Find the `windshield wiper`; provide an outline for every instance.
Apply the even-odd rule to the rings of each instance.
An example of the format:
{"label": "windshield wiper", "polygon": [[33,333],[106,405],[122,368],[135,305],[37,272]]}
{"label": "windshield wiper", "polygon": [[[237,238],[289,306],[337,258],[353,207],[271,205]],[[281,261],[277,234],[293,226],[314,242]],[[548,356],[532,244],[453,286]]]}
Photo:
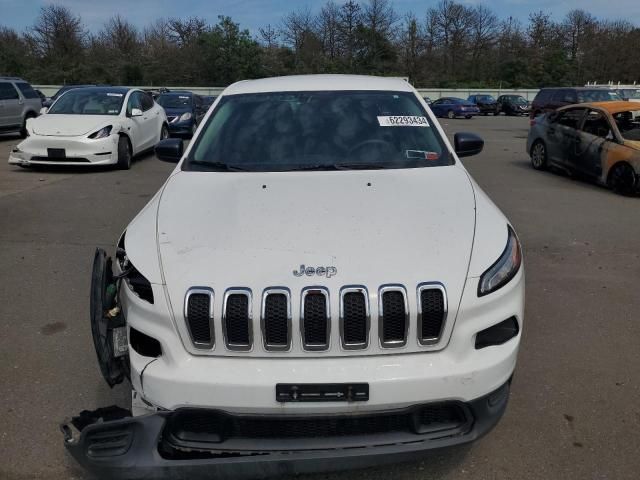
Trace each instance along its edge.
{"label": "windshield wiper", "polygon": [[379,164],[365,163],[337,163],[335,164],[326,164],[304,165],[299,166],[291,168],[290,171],[299,171],[322,170],[349,170],[372,169],[383,169],[388,168],[383,165]]}
{"label": "windshield wiper", "polygon": [[199,167],[203,167],[207,169],[213,170],[234,171],[249,171],[251,170],[235,165],[228,164],[221,162],[212,162],[202,161],[190,160],[188,165],[194,165]]}

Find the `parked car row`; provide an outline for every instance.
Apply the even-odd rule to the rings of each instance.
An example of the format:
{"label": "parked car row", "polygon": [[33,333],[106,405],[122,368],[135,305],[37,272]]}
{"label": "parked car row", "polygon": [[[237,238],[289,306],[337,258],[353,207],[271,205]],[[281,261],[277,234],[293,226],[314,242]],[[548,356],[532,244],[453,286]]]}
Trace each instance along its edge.
{"label": "parked car row", "polygon": [[458,97],[444,97],[437,100],[433,101],[428,97],[424,97],[426,102],[438,117],[446,117],[450,119],[458,117],[471,118],[477,115],[498,115],[503,112],[506,115],[528,115],[530,110],[530,104],[525,98],[519,95],[500,95],[497,100],[492,96],[487,94],[470,95],[466,100]]}

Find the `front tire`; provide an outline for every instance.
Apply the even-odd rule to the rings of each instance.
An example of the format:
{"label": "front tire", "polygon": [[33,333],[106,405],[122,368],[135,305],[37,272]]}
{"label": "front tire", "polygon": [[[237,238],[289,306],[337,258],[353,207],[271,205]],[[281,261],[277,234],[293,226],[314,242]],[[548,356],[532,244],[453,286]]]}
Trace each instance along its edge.
{"label": "front tire", "polygon": [[132,156],[131,149],[128,139],[124,136],[120,136],[118,143],[118,158],[117,163],[115,167],[121,170],[126,170],[130,169]]}
{"label": "front tire", "polygon": [[638,182],[633,167],[627,163],[622,162],[614,165],[609,174],[608,183],[609,187],[616,193],[623,195],[630,195],[635,192]]}
{"label": "front tire", "polygon": [[160,141],[169,138],[169,133],[168,128],[164,123],[161,128],[160,137]]}
{"label": "front tire", "polygon": [[532,146],[530,154],[531,158],[531,162],[534,169],[539,170],[545,170],[547,167],[547,156],[546,145],[540,140],[536,140]]}
{"label": "front tire", "polygon": [[450,119],[455,119],[455,113],[451,110],[450,109],[447,113],[447,118]]}
{"label": "front tire", "polygon": [[24,119],[23,122],[22,126],[19,133],[20,134],[20,138],[25,138],[28,136],[28,132],[26,126],[27,120],[31,118],[35,118],[35,115],[31,114],[27,114]]}

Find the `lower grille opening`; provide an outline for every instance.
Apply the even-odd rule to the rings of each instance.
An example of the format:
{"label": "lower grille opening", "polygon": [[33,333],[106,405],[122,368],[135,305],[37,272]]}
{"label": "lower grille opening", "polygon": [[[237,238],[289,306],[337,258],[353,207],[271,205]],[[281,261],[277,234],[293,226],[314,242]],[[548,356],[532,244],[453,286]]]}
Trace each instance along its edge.
{"label": "lower grille opening", "polygon": [[466,433],[472,425],[472,416],[468,408],[458,402],[445,402],[413,407],[399,411],[365,414],[347,414],[328,416],[245,416],[204,409],[179,409],[169,417],[163,437],[171,448],[194,451],[213,450],[219,452],[228,449],[235,452],[245,452],[244,447],[251,451],[270,450],[269,441],[287,442],[292,451],[312,448],[319,445],[330,445],[337,448],[341,445],[357,446],[384,443],[385,437],[413,441]]}
{"label": "lower grille opening", "polygon": [[402,291],[396,290],[386,291],[382,294],[382,343],[386,346],[401,346],[406,343],[407,319],[407,313],[405,297]]}
{"label": "lower grille opening", "polygon": [[212,292],[197,290],[188,293],[185,311],[186,320],[192,340],[197,347],[204,348],[209,348],[213,345],[214,341],[212,325],[213,325],[213,317],[212,313],[213,305],[213,301]]}
{"label": "lower grille opening", "polygon": [[265,299],[263,319],[263,324],[265,347],[268,349],[286,349],[289,345],[289,313],[288,297],[283,293],[272,293],[267,295]]}
{"label": "lower grille opening", "polygon": [[250,316],[249,312],[250,302],[250,296],[246,293],[232,293],[227,295],[224,316],[224,323],[226,340],[228,348],[243,349],[247,349],[251,347],[250,332]]}
{"label": "lower grille opening", "polygon": [[328,300],[327,296],[323,291],[311,290],[304,295],[303,308],[303,322],[302,322],[304,346],[307,349],[315,349],[319,350],[328,348],[329,324],[329,320],[327,316]]}
{"label": "lower grille opening", "polygon": [[30,159],[33,161],[59,162],[67,162],[86,163],[90,163],[89,159],[77,157],[60,157],[38,156],[34,156]]}

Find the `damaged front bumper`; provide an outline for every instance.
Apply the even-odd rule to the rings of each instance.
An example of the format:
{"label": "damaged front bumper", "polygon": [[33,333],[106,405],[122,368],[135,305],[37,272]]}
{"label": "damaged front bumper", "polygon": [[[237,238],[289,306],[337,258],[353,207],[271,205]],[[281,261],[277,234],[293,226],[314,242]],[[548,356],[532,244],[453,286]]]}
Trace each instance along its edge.
{"label": "damaged front bumper", "polygon": [[469,402],[446,402],[417,406],[406,409],[362,414],[358,413],[328,416],[277,416],[233,414],[209,409],[181,409],[131,417],[128,411],[115,407],[82,413],[62,426],[65,446],[74,458],[87,469],[102,478],[134,479],[149,478],[257,478],[356,468],[414,459],[428,450],[470,442],[489,432],[504,413],[508,401],[510,381],[490,394]]}

